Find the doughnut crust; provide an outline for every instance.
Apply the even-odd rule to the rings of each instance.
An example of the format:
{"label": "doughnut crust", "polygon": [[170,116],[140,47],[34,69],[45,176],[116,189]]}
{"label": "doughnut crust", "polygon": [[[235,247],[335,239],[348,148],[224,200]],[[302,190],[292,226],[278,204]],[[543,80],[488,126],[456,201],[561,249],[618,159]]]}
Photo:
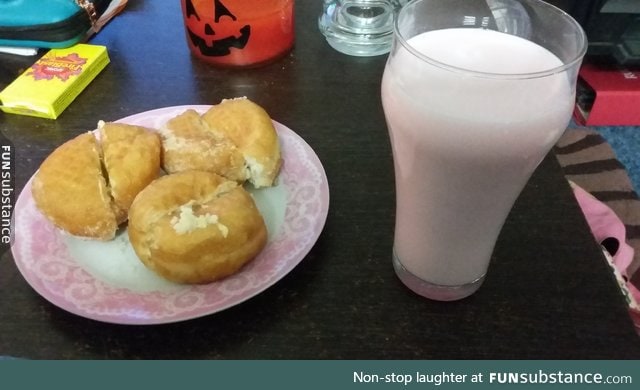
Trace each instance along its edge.
{"label": "doughnut crust", "polygon": [[163,126],[159,130],[162,137],[162,165],[166,172],[173,173],[189,170],[204,170],[216,173],[232,180],[243,182],[248,178],[249,171],[245,167],[244,157],[230,140],[218,136],[209,130],[207,125],[196,111],[190,109],[170,120]]}
{"label": "doughnut crust", "polygon": [[99,127],[104,166],[108,175],[114,209],[118,223],[126,221],[129,208],[138,193],[158,176],[160,167],[160,154],[161,144],[159,135],[142,127],[118,123],[105,123]]}
{"label": "doughnut crust", "polygon": [[202,117],[211,131],[219,137],[229,139],[240,151],[244,157],[249,173],[249,180],[256,188],[272,186],[282,163],[277,133],[270,117],[263,108],[245,97],[230,99],[225,99],[220,103],[210,108]]}
{"label": "doughnut crust", "polygon": [[111,203],[111,199],[105,178],[102,171],[99,144],[92,133],[84,133],[68,141],[53,151],[43,162],[34,177],[31,190],[36,205],[43,214],[56,226],[72,235],[76,236],[101,240],[111,240],[115,235],[118,225]]}
{"label": "doughnut crust", "polygon": [[267,230],[263,219],[250,194],[237,183],[210,172],[193,170],[172,174],[156,179],[137,196],[130,209],[128,235],[134,250],[143,263],[149,268],[165,278],[178,283],[200,284],[215,281],[237,272],[263,249],[267,241]]}

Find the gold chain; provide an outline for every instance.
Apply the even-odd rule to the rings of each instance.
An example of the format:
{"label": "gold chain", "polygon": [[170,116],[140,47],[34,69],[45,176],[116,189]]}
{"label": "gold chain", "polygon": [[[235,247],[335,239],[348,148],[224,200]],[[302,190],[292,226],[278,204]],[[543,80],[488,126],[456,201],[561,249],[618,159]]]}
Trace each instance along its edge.
{"label": "gold chain", "polygon": [[94,5],[92,1],[86,0],[75,0],[78,6],[85,10],[88,16],[92,26],[95,27],[98,21],[98,16]]}

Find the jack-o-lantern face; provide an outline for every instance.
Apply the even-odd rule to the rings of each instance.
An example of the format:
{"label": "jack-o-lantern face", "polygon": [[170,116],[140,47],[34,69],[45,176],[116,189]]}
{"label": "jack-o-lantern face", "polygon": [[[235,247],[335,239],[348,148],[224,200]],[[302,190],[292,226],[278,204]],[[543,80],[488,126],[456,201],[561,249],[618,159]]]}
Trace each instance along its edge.
{"label": "jack-o-lantern face", "polygon": [[196,9],[192,0],[185,0],[185,15],[186,27],[189,38],[194,47],[204,56],[213,57],[225,56],[231,54],[231,48],[244,49],[248,42],[251,34],[251,25],[239,23],[237,17],[219,0],[214,0],[212,5],[209,1],[210,9]]}

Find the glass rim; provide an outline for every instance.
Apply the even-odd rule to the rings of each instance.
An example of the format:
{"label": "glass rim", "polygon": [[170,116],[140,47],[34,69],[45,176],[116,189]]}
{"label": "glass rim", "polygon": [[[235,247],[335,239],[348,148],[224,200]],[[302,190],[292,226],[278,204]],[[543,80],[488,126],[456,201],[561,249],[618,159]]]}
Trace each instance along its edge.
{"label": "glass rim", "polygon": [[[399,16],[406,9],[414,4],[426,0],[412,0],[402,7],[394,19],[394,39],[412,54],[418,58],[426,62],[445,70],[468,74],[477,77],[501,79],[527,79],[544,77],[563,72],[573,67],[581,62],[586,53],[588,46],[587,36],[583,28],[571,15],[557,7],[542,0],[523,0],[529,3],[534,3],[547,8],[568,21],[574,26],[580,38],[578,44],[580,48],[571,60],[559,66],[540,71],[520,73],[501,73],[477,71],[448,64],[430,57],[420,52],[412,46],[400,31],[399,22]],[[468,27],[462,28],[475,28],[489,30],[488,28]],[[502,31],[496,30],[490,30],[503,33]]]}

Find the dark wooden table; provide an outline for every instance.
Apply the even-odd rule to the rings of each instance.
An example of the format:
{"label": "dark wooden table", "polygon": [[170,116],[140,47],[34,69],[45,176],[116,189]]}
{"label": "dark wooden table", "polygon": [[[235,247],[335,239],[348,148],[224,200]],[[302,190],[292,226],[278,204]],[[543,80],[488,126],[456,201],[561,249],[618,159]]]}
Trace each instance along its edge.
{"label": "dark wooden table", "polygon": [[[289,56],[260,69],[228,70],[212,68],[190,57],[184,38],[178,1],[148,1],[131,1],[128,8],[91,41],[108,46],[111,63],[56,121],[0,113],[0,130],[16,146],[16,192],[20,191],[48,153],[64,141],[95,126],[98,119],[112,120],[158,107],[188,104],[215,104],[222,98],[245,95],[264,106],[273,118],[293,129],[311,145],[323,163],[329,181],[331,201],[326,227],[312,250],[294,270],[269,289],[250,300],[219,313],[184,322],[150,326],[132,326],[103,323],[70,314],[44,300],[24,281],[8,250],[0,260],[0,355],[34,358],[73,359],[303,359],[574,359],[640,358],[640,340],[634,331],[621,295],[553,156],[543,162],[519,199],[498,242],[486,282],[475,295],[455,303],[439,303],[423,299],[406,289],[395,276],[391,264],[394,209],[393,162],[378,91],[386,57],[358,58],[345,56],[329,48],[315,25],[321,2],[298,2],[296,13],[296,47]],[[0,59],[0,87],[4,87],[35,60],[2,55]]]}

